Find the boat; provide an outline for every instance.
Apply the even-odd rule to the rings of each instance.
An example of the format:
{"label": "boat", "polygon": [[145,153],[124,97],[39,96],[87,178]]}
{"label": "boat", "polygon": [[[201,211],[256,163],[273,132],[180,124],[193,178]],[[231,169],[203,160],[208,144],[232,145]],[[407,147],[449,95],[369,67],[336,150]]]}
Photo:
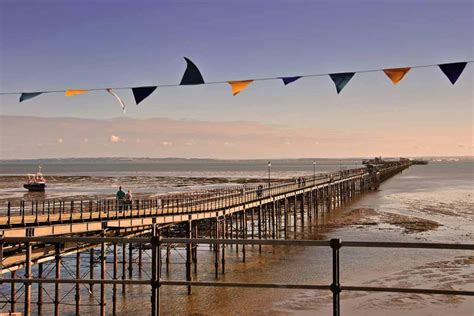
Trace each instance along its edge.
{"label": "boat", "polygon": [[47,186],[46,181],[41,172],[41,166],[39,166],[39,170],[38,173],[34,174],[28,174],[28,178],[27,182],[23,186],[24,188],[31,192],[44,192]]}
{"label": "boat", "polygon": [[417,159],[415,160],[411,160],[412,164],[415,165],[427,165],[428,163],[428,161],[426,160]]}

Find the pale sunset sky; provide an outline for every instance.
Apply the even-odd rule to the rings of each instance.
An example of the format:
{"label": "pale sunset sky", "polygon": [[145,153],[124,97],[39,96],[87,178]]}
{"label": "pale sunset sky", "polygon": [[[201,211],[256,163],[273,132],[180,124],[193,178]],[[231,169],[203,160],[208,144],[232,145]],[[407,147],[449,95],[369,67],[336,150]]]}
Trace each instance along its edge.
{"label": "pale sunset sky", "polygon": [[[239,1],[53,0],[0,0],[0,92],[33,91],[162,85],[179,83],[186,67],[183,56],[190,58],[200,69],[205,81],[219,81],[326,73],[425,65],[474,60],[474,0],[421,0],[381,1],[347,0],[325,1],[282,0]],[[469,63],[454,87],[437,67],[412,69],[398,85],[394,86],[383,72],[357,73],[338,96],[329,76],[303,78],[287,86],[279,80],[255,82],[237,96],[233,97],[228,84],[159,88],[139,105],[135,104],[131,90],[116,90],[127,104],[127,114],[123,114],[117,101],[103,90],[66,98],[63,93],[47,94],[19,103],[19,95],[0,95],[0,159],[54,158],[59,157],[166,157],[243,159],[248,158],[346,157],[391,156],[430,156],[473,155],[474,63]]]}

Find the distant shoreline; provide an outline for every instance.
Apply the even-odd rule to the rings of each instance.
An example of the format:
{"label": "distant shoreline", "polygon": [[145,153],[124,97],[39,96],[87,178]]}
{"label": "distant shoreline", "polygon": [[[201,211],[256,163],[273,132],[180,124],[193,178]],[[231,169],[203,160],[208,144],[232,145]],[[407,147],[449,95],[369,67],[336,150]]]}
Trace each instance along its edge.
{"label": "distant shoreline", "polygon": [[[47,162],[64,162],[68,161],[73,162],[94,162],[98,161],[131,162],[137,163],[141,162],[215,162],[266,162],[270,160],[281,161],[331,161],[337,160],[346,161],[360,160],[374,158],[370,156],[365,156],[363,157],[346,157],[342,158],[338,157],[324,158],[261,158],[255,159],[251,158],[245,159],[231,159],[209,158],[193,158],[171,157],[154,158],[152,157],[76,157],[54,158],[30,158],[8,159],[0,159],[0,163],[23,162],[36,162],[40,161]],[[407,158],[431,160],[446,160],[450,159],[467,160],[467,161],[474,160],[474,156],[406,156]],[[386,159],[397,159],[405,156],[397,156],[395,157],[382,157]]]}

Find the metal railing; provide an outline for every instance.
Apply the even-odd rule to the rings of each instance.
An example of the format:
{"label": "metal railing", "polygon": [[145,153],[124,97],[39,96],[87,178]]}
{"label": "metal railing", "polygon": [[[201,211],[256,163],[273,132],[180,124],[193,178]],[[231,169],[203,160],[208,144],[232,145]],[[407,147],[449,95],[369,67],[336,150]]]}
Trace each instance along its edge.
{"label": "metal railing", "polygon": [[[380,292],[449,295],[474,296],[474,291],[464,290],[452,290],[421,288],[377,287],[352,285],[343,285],[340,276],[340,249],[353,247],[366,248],[394,248],[427,249],[474,250],[474,244],[423,243],[393,242],[342,241],[338,238],[324,241],[304,240],[257,240],[233,239],[161,238],[158,234],[156,224],[153,228],[153,238],[98,237],[8,237],[0,238],[0,264],[3,246],[7,244],[25,245],[26,271],[30,272],[23,279],[13,278],[1,278],[0,283],[25,283],[25,291],[34,283],[47,283],[92,284],[113,285],[126,284],[147,285],[151,286],[151,315],[160,315],[160,287],[169,285],[190,287],[195,286],[220,287],[259,288],[290,289],[310,289],[331,291],[333,298],[333,315],[340,315],[340,292],[347,291]],[[232,282],[177,280],[162,280],[161,275],[161,253],[163,245],[184,244],[189,248],[193,245],[201,244],[218,245],[248,245],[328,247],[332,248],[332,284],[262,283]],[[103,273],[101,279],[53,279],[31,278],[31,245],[35,243],[55,244],[57,249],[66,242],[101,244],[101,264]],[[114,279],[105,279],[105,243],[122,244],[130,243],[139,244],[151,244],[151,273],[150,279],[130,279],[126,280]],[[105,302],[101,302],[101,314],[105,316]],[[101,286],[101,298],[105,299],[105,288]],[[29,309],[25,299],[25,314]]]}

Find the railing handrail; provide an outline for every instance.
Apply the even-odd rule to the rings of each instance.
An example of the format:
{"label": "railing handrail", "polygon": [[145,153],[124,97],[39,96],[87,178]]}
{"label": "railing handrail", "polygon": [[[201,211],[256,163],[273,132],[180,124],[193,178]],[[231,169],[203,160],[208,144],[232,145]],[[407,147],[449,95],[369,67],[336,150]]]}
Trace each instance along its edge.
{"label": "railing handrail", "polygon": [[[325,247],[330,246],[330,240],[305,240],[301,239],[297,240],[245,239],[226,239],[204,238],[166,238],[160,237],[160,243],[165,244],[185,244],[189,243],[198,244],[227,244],[250,245],[285,245],[308,246]],[[435,249],[458,250],[474,250],[474,243],[449,243],[427,242],[413,242],[369,241],[342,241],[339,247],[382,248],[400,248]],[[27,242],[50,243],[76,242],[81,243],[131,243],[142,244],[151,242],[152,237],[79,237],[75,236],[67,237],[45,237],[39,236],[37,237],[3,237],[3,242],[8,243],[23,243]]]}

